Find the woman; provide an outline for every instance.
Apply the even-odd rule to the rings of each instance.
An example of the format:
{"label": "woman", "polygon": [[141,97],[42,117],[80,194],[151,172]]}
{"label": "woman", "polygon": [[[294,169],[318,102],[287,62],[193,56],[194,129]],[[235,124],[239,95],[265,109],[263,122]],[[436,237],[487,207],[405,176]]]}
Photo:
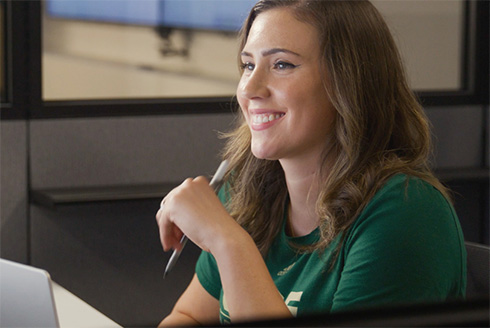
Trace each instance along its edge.
{"label": "woman", "polygon": [[236,130],[229,134],[224,156],[231,164],[225,185],[217,198],[205,178],[188,179],[165,198],[157,215],[164,251],[178,247],[183,232],[204,251],[198,261],[194,278],[162,325],[197,324],[246,320],[292,316],[398,303],[441,301],[464,296],[465,290],[465,254],[461,229],[446,190],[431,173],[427,161],[430,150],[430,136],[426,117],[406,82],[400,58],[386,24],[369,1],[304,1],[262,0],[253,8],[241,32],[240,61],[242,74],[237,90],[241,119]]}

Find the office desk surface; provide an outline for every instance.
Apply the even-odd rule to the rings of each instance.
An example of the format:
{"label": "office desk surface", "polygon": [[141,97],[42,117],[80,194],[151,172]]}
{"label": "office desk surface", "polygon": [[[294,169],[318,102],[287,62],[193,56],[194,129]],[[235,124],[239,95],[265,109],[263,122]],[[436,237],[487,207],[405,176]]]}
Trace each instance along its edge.
{"label": "office desk surface", "polygon": [[67,327],[74,328],[83,327],[87,328],[92,327],[121,327],[120,325],[113,321],[97,310],[58,284],[53,281],[53,290],[60,326],[62,328]]}

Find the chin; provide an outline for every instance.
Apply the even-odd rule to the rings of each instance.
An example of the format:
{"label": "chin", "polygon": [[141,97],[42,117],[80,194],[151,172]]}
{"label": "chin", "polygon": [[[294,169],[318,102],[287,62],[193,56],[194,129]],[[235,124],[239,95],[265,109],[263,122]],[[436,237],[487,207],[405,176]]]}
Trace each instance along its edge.
{"label": "chin", "polygon": [[257,158],[259,159],[270,160],[278,160],[277,156],[274,156],[271,152],[267,151],[264,149],[256,149],[252,146],[251,150],[253,155]]}

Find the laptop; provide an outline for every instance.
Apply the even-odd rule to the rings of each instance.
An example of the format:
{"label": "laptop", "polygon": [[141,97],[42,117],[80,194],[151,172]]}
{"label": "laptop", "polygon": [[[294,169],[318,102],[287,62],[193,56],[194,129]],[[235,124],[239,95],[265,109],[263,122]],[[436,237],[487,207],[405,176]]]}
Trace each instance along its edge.
{"label": "laptop", "polygon": [[3,259],[0,259],[0,327],[51,327],[55,328],[60,327],[55,304],[51,279],[47,271],[22,264]]}

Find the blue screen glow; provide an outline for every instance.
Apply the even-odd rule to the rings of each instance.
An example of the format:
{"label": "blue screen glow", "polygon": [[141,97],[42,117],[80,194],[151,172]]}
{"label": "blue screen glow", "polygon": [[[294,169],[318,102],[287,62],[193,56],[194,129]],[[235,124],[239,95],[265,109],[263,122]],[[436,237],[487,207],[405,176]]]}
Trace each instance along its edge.
{"label": "blue screen glow", "polygon": [[256,0],[46,0],[46,13],[51,17],[88,21],[92,21],[138,25],[173,27],[177,28],[231,31],[238,31]]}

